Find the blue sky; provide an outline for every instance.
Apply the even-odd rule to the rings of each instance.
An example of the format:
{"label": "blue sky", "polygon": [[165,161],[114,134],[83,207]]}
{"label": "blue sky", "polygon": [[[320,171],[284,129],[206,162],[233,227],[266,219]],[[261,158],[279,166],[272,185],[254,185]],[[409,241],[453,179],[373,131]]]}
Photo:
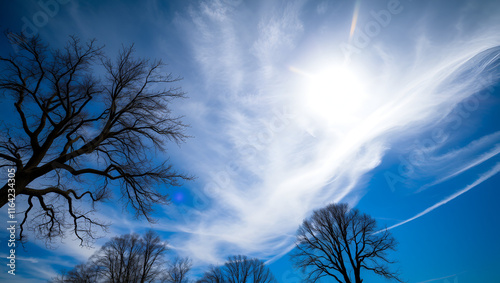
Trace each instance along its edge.
{"label": "blue sky", "polygon": [[[191,257],[195,264],[193,275],[199,275],[208,264],[222,263],[229,254],[244,254],[266,260],[280,282],[299,282],[299,274],[292,269],[288,254],[293,247],[295,232],[302,220],[314,210],[332,202],[347,202],[376,218],[381,227],[388,226],[399,243],[399,250],[393,254],[403,278],[411,282],[499,282],[500,250],[499,190],[500,152],[499,98],[500,4],[496,1],[356,1],[352,0],[294,1],[254,1],[232,0],[196,1],[72,1],[58,1],[57,8],[47,12],[35,1],[19,1],[0,4],[0,28],[18,31],[37,32],[54,47],[63,46],[69,34],[77,35],[83,39],[96,38],[111,57],[123,45],[134,43],[139,56],[162,59],[168,63],[167,70],[184,78],[180,84],[191,98],[174,103],[174,112],[185,117],[192,138],[181,146],[171,145],[166,155],[181,169],[197,176],[196,180],[172,191],[173,205],[159,209],[155,226],[133,218],[111,203],[100,206],[98,217],[114,222],[107,236],[94,244],[96,249],[112,236],[154,228],[168,240],[174,254]],[[17,282],[37,282],[85,260],[95,250],[82,248],[69,235],[53,249],[46,249],[43,242],[33,239],[19,259]],[[1,103],[2,119],[9,119],[10,104]],[[14,51],[3,37],[0,47],[1,54]],[[386,282],[367,273],[365,282]],[[6,247],[1,247],[0,254],[7,255]],[[9,278],[4,271],[0,278]]]}

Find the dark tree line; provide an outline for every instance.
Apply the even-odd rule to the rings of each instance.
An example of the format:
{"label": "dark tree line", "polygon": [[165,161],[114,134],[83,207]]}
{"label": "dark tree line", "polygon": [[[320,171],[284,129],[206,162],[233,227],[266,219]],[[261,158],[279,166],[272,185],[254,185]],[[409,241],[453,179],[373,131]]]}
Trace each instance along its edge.
{"label": "dark tree line", "polygon": [[[378,230],[374,219],[345,204],[331,204],[326,207],[315,211],[312,216],[304,221],[298,230],[296,248],[292,255],[294,266],[303,272],[305,282],[316,282],[326,276],[340,283],[363,283],[362,271],[373,272],[386,278],[402,282],[397,272],[391,271],[389,266],[394,263],[389,259],[388,252],[396,249],[396,242],[387,229]],[[140,238],[136,233],[113,238],[91,257],[87,263],[78,265],[55,280],[55,283],[100,282],[155,282],[186,283],[190,281],[187,276],[192,264],[188,258],[176,258],[172,261],[166,261],[165,256],[168,247],[154,232],[150,231]],[[210,266],[197,283],[275,283],[277,280],[263,261],[242,255],[230,256],[224,264],[219,266]]]}
{"label": "dark tree line", "polygon": [[[11,34],[7,36],[19,52],[8,56],[0,55],[0,97],[11,104],[15,116],[1,124],[0,151],[0,167],[16,168],[14,189],[19,207],[21,199],[27,207],[20,225],[20,238],[24,240],[26,227],[30,228],[41,238],[49,240],[62,236],[66,230],[70,229],[83,244],[95,237],[95,227],[105,228],[107,224],[92,217],[93,205],[113,196],[112,189],[115,185],[120,188],[123,204],[140,216],[150,220],[155,205],[168,203],[167,187],[176,185],[190,177],[175,171],[172,165],[167,162],[157,163],[152,158],[155,149],[164,150],[168,141],[179,143],[186,138],[183,121],[171,114],[170,104],[173,99],[184,97],[184,93],[174,84],[179,80],[163,72],[163,63],[134,57],[134,47],[123,48],[114,61],[105,55],[102,48],[93,40],[84,43],[72,36],[63,49],[52,49],[38,37],[28,38],[21,34]],[[0,208],[9,202],[9,182],[0,188]],[[91,204],[88,209],[82,208],[81,203]]]}
{"label": "dark tree line", "polygon": [[[166,242],[162,241],[154,231],[149,231],[142,236],[135,234],[128,234],[113,238],[92,255],[86,263],[80,264],[68,271],[64,271],[50,282],[55,283],[127,283],[131,282],[138,283],[152,282],[173,283],[187,283],[192,281],[187,277],[192,265],[191,259],[177,257],[170,261],[165,258],[168,250]],[[227,257],[227,261],[221,266],[211,266],[197,282],[204,283],[276,283],[277,281],[264,262],[255,258],[251,258],[241,255]]]}
{"label": "dark tree line", "polygon": [[191,261],[187,258],[177,258],[171,262],[166,260],[167,245],[155,232],[149,231],[144,235],[128,234],[113,238],[108,242],[85,263],[78,265],[71,270],[62,274],[53,280],[54,283],[76,283],[99,282],[122,283],[135,282],[139,283],[152,282],[187,283],[187,274],[191,268]]}

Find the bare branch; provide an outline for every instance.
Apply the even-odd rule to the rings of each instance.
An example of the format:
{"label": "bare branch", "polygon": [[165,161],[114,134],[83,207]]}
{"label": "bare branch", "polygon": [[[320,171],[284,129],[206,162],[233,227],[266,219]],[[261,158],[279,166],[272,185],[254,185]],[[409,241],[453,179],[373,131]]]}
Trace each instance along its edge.
{"label": "bare branch", "polygon": [[394,250],[397,244],[395,240],[387,230],[382,233],[375,234],[376,228],[376,221],[369,216],[361,213],[356,209],[349,208],[347,204],[330,204],[324,208],[315,211],[309,219],[304,220],[297,233],[296,251],[292,256],[295,266],[305,273],[307,281],[314,282],[325,276],[333,277],[338,282],[352,282],[361,283],[361,269],[372,271],[389,279],[400,281],[398,273],[390,271],[388,265],[395,263],[387,258],[387,251]]}
{"label": "bare branch", "polygon": [[[184,93],[178,88],[169,85],[179,80],[169,75],[162,74],[163,62],[134,58],[134,47],[123,48],[115,61],[108,59],[94,40],[83,43],[76,37],[71,37],[64,49],[54,50],[43,44],[39,37],[28,38],[22,34],[11,34],[7,36],[20,52],[8,57],[0,56],[0,93],[13,103],[17,116],[10,128],[15,129],[0,139],[0,159],[17,167],[16,195],[27,196],[28,208],[24,215],[23,226],[29,226],[49,240],[55,237],[62,237],[66,231],[70,231],[83,243],[92,240],[95,234],[90,231],[95,227],[106,229],[107,225],[94,220],[91,216],[96,204],[111,196],[114,189],[120,189],[124,205],[133,209],[138,217],[143,216],[150,221],[156,204],[168,204],[167,189],[193,178],[175,171],[172,165],[163,160],[159,161],[150,154],[149,148],[164,150],[168,142],[180,143],[187,138],[181,118],[173,116],[170,109],[170,100],[184,97]],[[7,203],[7,186],[3,185],[0,194],[0,207]],[[106,74],[102,77],[96,77],[94,68],[101,64]],[[83,184],[89,184],[85,191],[74,188]],[[88,197],[93,207],[86,206],[84,200]],[[89,162],[90,155],[98,158],[94,162]]]}

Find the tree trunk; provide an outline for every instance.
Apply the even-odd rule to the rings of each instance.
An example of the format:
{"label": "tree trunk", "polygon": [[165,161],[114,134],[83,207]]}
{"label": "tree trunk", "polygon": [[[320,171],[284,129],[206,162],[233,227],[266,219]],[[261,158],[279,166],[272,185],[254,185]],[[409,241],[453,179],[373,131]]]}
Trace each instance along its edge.
{"label": "tree trunk", "polygon": [[2,207],[6,204],[8,203],[8,191],[9,187],[7,182],[0,190],[0,207]]}
{"label": "tree trunk", "polygon": [[[21,194],[24,189],[29,183],[31,181],[27,181],[26,175],[22,173],[16,172],[16,174],[14,178],[12,178],[16,181],[12,184],[14,184],[15,192],[15,196],[17,199],[17,196]],[[7,182],[0,190],[0,208],[3,207],[9,202],[9,189],[11,189],[10,185],[9,187],[9,182]],[[5,175],[7,175],[7,171],[5,171]]]}
{"label": "tree trunk", "polygon": [[346,272],[345,270],[341,272],[344,278],[345,282],[346,283],[351,283],[351,281],[347,272],[347,270]]}
{"label": "tree trunk", "polygon": [[[9,185],[9,183],[6,183],[0,190],[0,208],[3,207],[8,203],[10,198],[12,198],[11,196],[9,199],[9,189],[11,188]],[[15,189],[15,197],[17,197],[23,190],[25,186],[26,185],[17,184],[16,183],[14,187]]]}
{"label": "tree trunk", "polygon": [[360,272],[361,268],[359,267],[356,268],[355,266],[354,271],[355,279],[355,283],[361,283],[364,281],[361,279]]}

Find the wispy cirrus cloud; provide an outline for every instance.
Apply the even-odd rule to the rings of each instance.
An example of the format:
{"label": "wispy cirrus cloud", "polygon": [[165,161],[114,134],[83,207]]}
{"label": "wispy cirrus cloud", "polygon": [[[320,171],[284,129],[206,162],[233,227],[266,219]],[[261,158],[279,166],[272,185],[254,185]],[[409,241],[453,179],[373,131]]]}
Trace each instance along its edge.
{"label": "wispy cirrus cloud", "polygon": [[[500,132],[495,132],[495,133],[481,137],[480,139],[473,141],[465,147],[451,151],[441,155],[430,156],[425,164],[420,164],[419,172],[431,172],[435,176],[439,176],[439,179],[420,188],[417,192],[423,191],[431,187],[446,181],[482,164],[500,154]],[[464,162],[453,162],[457,160],[461,160]]]}
{"label": "wispy cirrus cloud", "polygon": [[[180,152],[173,149],[168,153],[177,164],[200,178],[188,185],[193,197],[186,204],[167,207],[155,227],[141,220],[131,220],[115,203],[98,207],[97,218],[113,224],[109,237],[150,228],[164,232],[162,236],[169,237],[169,247],[180,254],[192,257],[198,269],[206,263],[221,263],[228,254],[245,254],[262,258],[269,263],[287,254],[293,248],[297,226],[313,211],[330,202],[347,202],[354,206],[372,188],[366,186],[372,173],[402,141],[412,140],[431,129],[445,124],[454,111],[484,88],[499,80],[500,8],[496,1],[464,1],[447,5],[400,0],[401,12],[391,15],[386,25],[372,15],[387,10],[389,1],[309,1],[304,0],[270,1],[215,0],[211,1],[150,1],[117,6],[112,2],[74,2],[40,32],[59,45],[66,40],[59,35],[78,33],[82,38],[95,37],[106,42],[109,52],[135,41],[139,55],[154,58],[165,58],[174,70],[186,78],[181,83],[191,98],[174,106],[174,111],[184,115],[193,136]],[[472,138],[460,136],[472,120],[459,124],[452,120],[457,129],[425,152],[428,159],[415,165],[417,172],[408,178],[433,177],[427,188],[475,170],[486,173],[450,196],[439,190],[431,192],[442,196],[441,201],[392,227],[398,227],[432,212],[498,174],[499,132],[481,134]],[[46,278],[55,275],[55,266],[70,267],[91,255],[106,239],[99,240],[94,250],[82,249],[68,237],[54,254],[23,262],[34,277],[43,273]],[[353,43],[364,34],[366,40],[347,61],[341,44]],[[479,109],[487,108],[488,100],[482,100]],[[338,76],[324,76],[332,68]]]}
{"label": "wispy cirrus cloud", "polygon": [[[338,49],[318,54],[302,43],[306,34],[316,32],[317,25],[305,24],[308,1],[288,1],[285,5],[264,3],[246,8],[252,10],[252,18],[240,13],[237,8],[222,1],[210,1],[192,7],[188,17],[178,21],[190,36],[190,45],[199,65],[209,99],[204,99],[204,109],[213,115],[193,126],[193,132],[200,131],[204,135],[193,145],[206,150],[190,158],[203,186],[200,190],[207,203],[191,212],[181,221],[169,223],[176,234],[171,241],[200,263],[217,263],[228,254],[241,253],[267,258],[286,252],[293,243],[296,228],[309,213],[329,202],[346,201],[354,205],[366,191],[364,185],[368,174],[381,163],[385,154],[397,140],[417,134],[444,119],[462,101],[487,86],[476,83],[498,65],[498,49],[500,38],[494,31],[498,24],[492,21],[486,28],[459,34],[453,42],[437,42],[438,47],[420,43],[418,50],[400,50],[406,45],[396,42],[375,43],[347,66],[339,59],[343,55]],[[309,98],[307,76],[332,65],[348,68],[358,75],[366,93],[353,99],[360,108],[345,110],[356,114],[326,119],[300,102]],[[391,33],[396,26],[408,27],[408,34],[400,40],[412,41],[416,38],[431,39],[418,35],[423,31],[401,18],[387,27],[385,33]],[[345,97],[340,93],[323,103],[346,105]],[[331,46],[340,45],[335,39],[323,41]],[[469,155],[465,163],[474,164],[474,159]],[[371,64],[378,60],[384,63],[374,68]],[[292,65],[301,72],[289,71]],[[217,130],[207,134],[206,127]],[[369,17],[369,10],[359,18]],[[338,25],[349,27],[350,21]],[[214,86],[214,77],[219,84]]]}

